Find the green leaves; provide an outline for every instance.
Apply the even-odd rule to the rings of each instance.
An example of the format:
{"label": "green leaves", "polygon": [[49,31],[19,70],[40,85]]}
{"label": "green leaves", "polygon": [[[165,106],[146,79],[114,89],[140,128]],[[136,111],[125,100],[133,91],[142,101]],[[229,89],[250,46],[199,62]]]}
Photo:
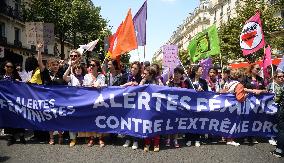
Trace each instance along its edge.
{"label": "green leaves", "polygon": [[[55,24],[55,35],[59,38],[61,43],[61,48],[64,41],[68,40],[68,41],[73,43],[73,48],[78,48],[78,45],[82,44],[86,44],[91,41],[98,39],[103,40],[104,37],[110,35],[111,33],[107,26],[107,20],[103,19],[100,13],[100,7],[95,7],[90,0],[68,0],[64,1],[60,0],[31,0],[31,3],[27,5],[24,9],[24,15],[25,21],[41,21]],[[103,43],[104,42],[100,41],[94,50],[96,54],[103,53]],[[61,50],[61,58],[65,57],[64,52],[64,47]]]}
{"label": "green leaves", "polygon": [[[219,29],[219,34],[221,49],[221,53],[223,58],[222,60],[226,63],[229,57],[231,59],[236,59],[243,58],[242,52],[239,43],[239,38],[242,28],[244,24],[250,17],[254,15],[258,9],[261,13],[261,17],[265,39],[266,43],[271,45],[272,48],[283,49],[283,45],[284,41],[283,37],[276,35],[273,33],[283,31],[282,27],[284,23],[282,18],[274,16],[281,11],[279,10],[284,7],[283,4],[284,0],[279,0],[278,3],[272,5],[263,0],[241,0],[237,6],[236,10],[237,16],[221,26]],[[257,53],[255,57],[251,58],[259,58],[256,56],[261,55]]]}

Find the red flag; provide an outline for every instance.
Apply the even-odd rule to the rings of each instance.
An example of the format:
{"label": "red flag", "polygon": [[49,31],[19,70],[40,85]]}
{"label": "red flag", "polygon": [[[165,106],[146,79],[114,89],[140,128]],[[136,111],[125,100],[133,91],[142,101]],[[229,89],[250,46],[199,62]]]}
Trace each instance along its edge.
{"label": "red flag", "polygon": [[269,45],[265,50],[265,53],[263,61],[263,68],[264,78],[267,79],[270,77],[270,76],[267,69],[268,66],[272,65],[271,54],[271,49]]}
{"label": "red flag", "polygon": [[243,55],[248,55],[257,51],[265,46],[264,33],[263,35],[262,25],[259,12],[255,12],[257,13],[249,19],[244,26],[241,33],[240,38],[240,45],[242,49],[243,53]]}
{"label": "red flag", "polygon": [[117,34],[116,38],[114,41],[113,49],[111,54],[110,55],[111,58],[114,59],[118,56],[122,54],[130,51],[134,49],[137,49],[137,43],[136,36],[134,28],[134,26],[132,18],[131,9],[129,9],[128,13],[125,20],[121,26],[118,30],[116,34]]}
{"label": "red flag", "polygon": [[122,22],[118,28],[116,32],[117,33],[115,33],[109,37],[109,50],[108,50],[111,54],[114,48],[115,45],[116,47],[115,42],[117,42],[117,37],[120,30],[122,26],[123,22]]}

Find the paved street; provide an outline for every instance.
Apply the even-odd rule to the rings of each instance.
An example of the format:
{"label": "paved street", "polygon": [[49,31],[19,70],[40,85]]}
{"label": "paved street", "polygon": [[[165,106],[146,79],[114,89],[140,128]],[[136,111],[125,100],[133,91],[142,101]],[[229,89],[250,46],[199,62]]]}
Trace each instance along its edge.
{"label": "paved street", "polygon": [[108,145],[104,148],[100,148],[96,145],[92,147],[88,147],[82,142],[71,149],[68,145],[60,145],[36,144],[30,141],[25,145],[17,144],[7,147],[5,140],[0,140],[0,162],[58,162],[56,163],[65,162],[138,162],[213,162],[236,163],[284,163],[284,158],[276,158],[268,152],[274,149],[274,147],[267,143],[260,143],[254,146],[242,145],[239,147],[228,146],[223,144],[217,144],[203,145],[200,147],[186,147],[183,141],[182,144],[182,148],[176,149],[162,146],[161,151],[157,153],[152,152],[146,153],[143,151],[142,147],[135,151],[130,148],[121,147],[123,142],[119,140],[115,145]]}

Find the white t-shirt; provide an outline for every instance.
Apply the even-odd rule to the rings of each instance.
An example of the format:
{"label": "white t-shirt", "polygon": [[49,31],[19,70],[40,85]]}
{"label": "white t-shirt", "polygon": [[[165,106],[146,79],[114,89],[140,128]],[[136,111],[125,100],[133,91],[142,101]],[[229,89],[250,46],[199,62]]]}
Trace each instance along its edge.
{"label": "white t-shirt", "polygon": [[[78,81],[78,77],[77,79],[72,73],[70,76],[70,85],[73,86],[82,86],[79,80]],[[83,81],[84,83],[84,80]]]}
{"label": "white t-shirt", "polygon": [[105,76],[103,74],[99,74],[95,79],[92,74],[86,74],[84,77],[83,86],[90,87],[92,87],[95,82],[98,82],[99,84],[99,86],[104,86],[105,84]]}
{"label": "white t-shirt", "polygon": [[229,90],[226,92],[228,93],[235,93],[235,90],[236,86],[241,82],[233,80],[232,80],[230,81],[225,83],[224,88]]}

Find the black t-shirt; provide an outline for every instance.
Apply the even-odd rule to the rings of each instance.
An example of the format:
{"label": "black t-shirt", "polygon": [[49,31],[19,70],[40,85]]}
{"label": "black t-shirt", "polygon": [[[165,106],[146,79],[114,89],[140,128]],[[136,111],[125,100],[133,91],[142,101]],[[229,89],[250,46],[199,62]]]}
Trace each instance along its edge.
{"label": "black t-shirt", "polygon": [[172,79],[167,85],[170,87],[177,87],[184,88],[188,88],[188,83],[187,83],[183,80],[182,79],[179,83],[175,83]]}
{"label": "black t-shirt", "polygon": [[45,68],[41,73],[42,84],[43,83],[45,85],[64,85],[67,83],[63,80],[63,76],[62,75],[58,73],[54,75],[53,76],[52,72]]}
{"label": "black t-shirt", "polygon": [[139,74],[135,76],[129,75],[128,78],[128,82],[132,82],[130,81],[134,82],[137,82],[139,84],[141,82],[142,78],[140,74]]}
{"label": "black t-shirt", "polygon": [[264,81],[263,78],[259,77],[261,76],[256,76],[256,80],[254,81],[253,82],[252,77],[248,76],[246,76],[241,83],[243,84],[245,88],[250,89],[256,89],[261,90],[265,89]]}
{"label": "black t-shirt", "polygon": [[[199,78],[197,83],[199,83],[197,85],[192,82],[192,83],[196,90],[198,89],[199,85],[200,85],[203,90],[204,91],[208,91],[208,85],[206,80],[201,78]],[[190,83],[190,82],[188,78],[187,81],[189,83],[189,87],[191,90],[192,86]],[[191,81],[193,80],[192,78]]]}

